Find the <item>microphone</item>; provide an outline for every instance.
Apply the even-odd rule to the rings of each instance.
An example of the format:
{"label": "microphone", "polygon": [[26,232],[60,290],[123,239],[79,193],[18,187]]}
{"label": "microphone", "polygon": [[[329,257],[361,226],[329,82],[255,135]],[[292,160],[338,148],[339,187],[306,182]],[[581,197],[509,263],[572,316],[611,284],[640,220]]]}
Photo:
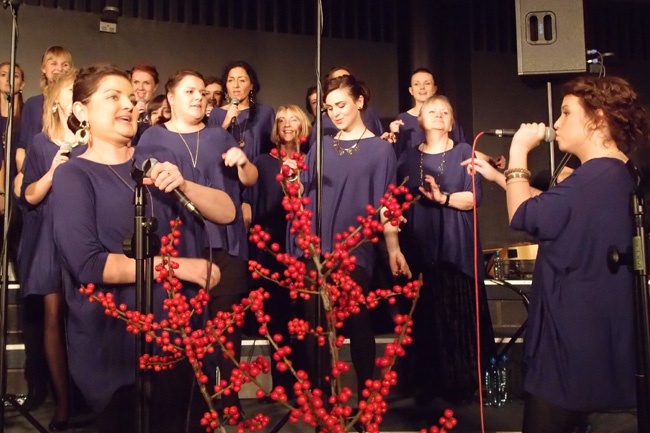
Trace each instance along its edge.
{"label": "microphone", "polygon": [[[494,135],[500,137],[510,137],[514,136],[517,130],[513,129],[493,129],[484,131],[484,135]],[[545,127],[545,136],[542,140],[550,143],[554,141],[556,135],[554,129],[550,127]]]}
{"label": "microphone", "polygon": [[[173,194],[180,203],[184,207],[192,213],[202,221],[204,220],[204,218],[196,206],[182,191],[177,188],[172,190]],[[149,158],[143,162],[142,166],[142,170],[147,177],[150,177],[151,169],[160,162],[154,158]]]}
{"label": "microphone", "polygon": [[[232,98],[231,103],[233,105],[236,107],[238,107],[240,100],[237,98]],[[231,128],[233,127],[237,120],[237,116],[233,116],[231,119]]]}
{"label": "microphone", "polygon": [[60,155],[65,156],[69,158],[71,154],[72,149],[72,145],[69,143],[62,143],[60,147],[61,152]]}

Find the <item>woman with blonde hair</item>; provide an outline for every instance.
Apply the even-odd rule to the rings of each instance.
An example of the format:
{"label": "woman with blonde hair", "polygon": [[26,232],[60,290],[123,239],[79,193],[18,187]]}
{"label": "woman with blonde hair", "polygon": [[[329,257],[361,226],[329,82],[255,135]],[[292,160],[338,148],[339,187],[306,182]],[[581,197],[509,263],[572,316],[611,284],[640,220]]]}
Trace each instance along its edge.
{"label": "woman with blonde hair", "polygon": [[[51,431],[66,430],[69,413],[69,403],[67,359],[63,329],[64,303],[61,276],[61,265],[54,245],[51,194],[52,182],[55,170],[71,158],[81,153],[86,146],[78,146],[74,133],[67,127],[67,121],[72,109],[72,89],[76,74],[76,70],[70,70],[54,76],[44,93],[45,108],[43,115],[43,132],[36,135],[25,160],[24,175],[21,194],[24,204],[22,233],[18,259],[21,295],[26,298],[26,303],[43,302],[44,308],[41,317],[27,316],[25,329],[40,333],[32,338],[26,338],[26,349],[31,357],[35,350],[28,346],[35,344],[42,345],[49,371],[56,404],[54,416],[49,426]],[[40,330],[34,323],[43,324]],[[42,300],[35,301],[40,296]]]}
{"label": "woman with blonde hair", "polygon": [[[16,158],[17,170],[22,171],[25,156],[35,136],[43,130],[43,114],[44,94],[42,93],[28,99],[25,103],[22,117],[20,133],[17,144]],[[69,70],[74,67],[72,59],[72,55],[68,49],[60,46],[52,46],[47,48],[42,57],[41,64],[40,88],[43,93],[55,75]]]}
{"label": "woman with blonde hair", "polygon": [[[270,234],[272,240],[280,245],[280,251],[286,251],[286,235],[287,227],[286,212],[281,204],[284,194],[281,185],[276,179],[284,162],[297,152],[306,152],[301,146],[311,132],[311,125],[307,114],[298,105],[284,105],[277,108],[274,124],[271,133],[271,141],[277,146],[275,151],[257,156],[253,163],[258,167],[259,177],[258,182],[246,191],[245,217],[248,213],[248,226],[258,224]],[[293,308],[288,290],[266,280],[253,280],[266,289],[272,295],[266,305],[266,310],[272,317],[269,327],[270,333],[283,335],[285,343],[289,342],[287,324],[292,317]],[[250,257],[273,271],[282,272],[283,268],[270,254],[259,250],[251,244]],[[291,378],[288,373],[279,372],[272,362],[273,387],[281,385],[291,393]]]}

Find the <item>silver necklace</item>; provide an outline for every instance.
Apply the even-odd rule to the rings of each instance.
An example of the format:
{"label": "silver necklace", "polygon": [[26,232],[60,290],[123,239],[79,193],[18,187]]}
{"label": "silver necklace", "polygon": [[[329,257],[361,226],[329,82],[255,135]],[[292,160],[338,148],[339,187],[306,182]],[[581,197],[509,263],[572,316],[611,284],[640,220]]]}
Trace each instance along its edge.
{"label": "silver necklace", "polygon": [[197,154],[193,155],[191,150],[186,140],[185,140],[178,127],[172,122],[173,125],[176,130],[177,133],[181,139],[189,153],[191,160],[192,165],[195,169],[197,164],[198,160],[200,141],[200,130],[197,131],[196,149],[196,153]]}
{"label": "silver necklace", "polygon": [[[110,164],[104,164],[127,186],[132,192],[136,192],[135,191],[134,187],[129,184]],[[126,162],[130,162],[133,163],[133,157],[132,157]]]}
{"label": "silver necklace", "polygon": [[336,137],[333,138],[333,146],[336,151],[341,155],[348,154],[346,155],[351,155],[356,152],[359,148],[359,143],[362,138],[365,134],[368,128],[366,127],[357,141],[351,146],[347,148],[343,148],[340,144],[340,136],[342,132],[340,130]]}
{"label": "silver necklace", "polygon": [[[444,174],[444,170],[446,159],[447,148],[446,147],[442,154],[442,158],[437,170],[433,174],[434,177],[438,186],[442,188],[441,179],[442,175]],[[420,163],[419,167],[420,173],[420,185],[425,187],[424,178],[424,167],[423,163],[424,159],[424,142],[420,151]]]}

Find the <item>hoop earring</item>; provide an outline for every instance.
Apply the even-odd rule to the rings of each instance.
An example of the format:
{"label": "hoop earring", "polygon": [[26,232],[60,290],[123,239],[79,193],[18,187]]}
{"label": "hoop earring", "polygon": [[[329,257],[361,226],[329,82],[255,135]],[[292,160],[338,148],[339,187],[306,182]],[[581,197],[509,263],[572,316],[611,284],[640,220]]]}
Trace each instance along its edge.
{"label": "hoop earring", "polygon": [[84,120],[80,122],[80,127],[75,133],[75,140],[76,140],[78,144],[87,144],[89,140],[90,136],[89,131],[89,126],[88,121]]}

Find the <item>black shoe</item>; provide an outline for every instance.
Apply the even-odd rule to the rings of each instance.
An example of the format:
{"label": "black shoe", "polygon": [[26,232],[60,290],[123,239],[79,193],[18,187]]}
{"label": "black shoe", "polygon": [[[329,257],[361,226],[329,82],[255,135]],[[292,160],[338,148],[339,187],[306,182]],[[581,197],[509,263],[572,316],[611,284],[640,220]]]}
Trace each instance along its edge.
{"label": "black shoe", "polygon": [[48,428],[50,432],[61,432],[69,429],[69,424],[68,420],[59,421],[55,421],[53,420],[48,424]]}

